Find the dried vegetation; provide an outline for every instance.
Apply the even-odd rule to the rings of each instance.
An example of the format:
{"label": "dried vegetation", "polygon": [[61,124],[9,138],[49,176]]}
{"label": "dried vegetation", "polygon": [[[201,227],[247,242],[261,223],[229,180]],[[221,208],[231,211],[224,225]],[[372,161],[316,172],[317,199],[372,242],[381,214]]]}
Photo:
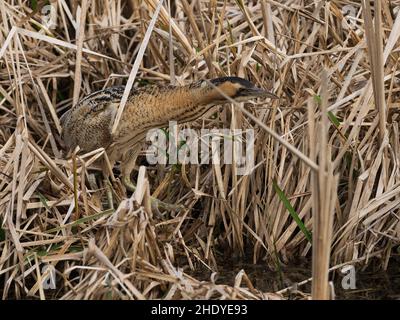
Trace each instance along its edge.
{"label": "dried vegetation", "polygon": [[[214,274],[208,279],[196,279],[191,271],[206,270],[217,272],[224,257],[231,255],[273,268],[300,256],[313,258],[313,296],[323,298],[327,296],[327,268],[336,269],[348,262],[366,266],[375,258],[385,270],[400,237],[399,112],[399,71],[400,1],[377,0],[371,8],[368,1],[310,1],[306,0],[216,1],[166,1],[158,8],[158,0],[104,1],[50,1],[54,10],[51,15],[46,1],[0,0],[0,283],[2,298],[111,299],[250,299],[283,298],[288,290],[267,293],[255,288],[245,271],[238,272],[234,283],[220,284]],[[136,86],[157,83],[185,84],[195,80],[227,75],[241,76],[273,91],[281,99],[270,102],[259,101],[255,104],[221,106],[213,116],[192,123],[191,128],[255,128],[255,168],[250,175],[239,177],[231,165],[179,165],[142,167],[133,177],[139,188],[133,195],[126,194],[120,183],[118,167],[114,168],[113,195],[119,205],[115,211],[105,207],[105,189],[95,160],[106,156],[104,149],[66,159],[60,135],[60,117],[79,97],[105,87],[132,82]],[[184,206],[179,210],[153,210],[150,203],[150,195],[164,202]],[[42,278],[54,268],[56,272],[56,290],[44,290]],[[151,19],[159,8],[159,12],[152,26]],[[307,231],[313,235],[313,245],[309,240]],[[153,31],[146,41],[146,31]]]}

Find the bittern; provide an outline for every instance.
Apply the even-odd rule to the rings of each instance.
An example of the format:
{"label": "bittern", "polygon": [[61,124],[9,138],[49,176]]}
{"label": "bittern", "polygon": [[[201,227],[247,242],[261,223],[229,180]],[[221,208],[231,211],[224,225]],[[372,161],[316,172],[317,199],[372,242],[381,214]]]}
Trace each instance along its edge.
{"label": "bittern", "polygon": [[78,145],[82,151],[88,152],[103,147],[107,151],[112,167],[116,161],[121,161],[121,167],[122,181],[128,190],[134,191],[135,187],[131,181],[130,175],[135,165],[136,160],[144,144],[147,131],[154,128],[166,127],[171,120],[180,123],[186,123],[198,119],[214,106],[229,102],[228,97],[238,102],[242,102],[257,98],[276,98],[276,96],[268,91],[257,87],[247,80],[237,77],[224,77],[210,80],[197,81],[191,84],[183,86],[166,86],[154,85],[137,88],[133,88],[130,93],[115,134],[111,130],[124,90],[124,86],[116,86],[92,93],[81,100],[61,117],[61,122],[63,130],[62,137],[68,149],[74,150]]}

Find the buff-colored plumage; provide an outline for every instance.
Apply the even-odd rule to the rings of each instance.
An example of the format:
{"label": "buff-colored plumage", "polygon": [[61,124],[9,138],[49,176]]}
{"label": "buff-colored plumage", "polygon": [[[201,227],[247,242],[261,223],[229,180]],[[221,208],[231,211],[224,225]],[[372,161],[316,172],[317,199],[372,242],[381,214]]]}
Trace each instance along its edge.
{"label": "buff-colored plumage", "polygon": [[149,86],[136,89],[132,89],[124,110],[116,133],[112,135],[111,130],[114,119],[124,91],[124,86],[114,87],[93,93],[84,98],[62,116],[61,121],[63,129],[63,139],[68,149],[72,150],[79,146],[81,150],[86,152],[102,147],[106,149],[112,163],[120,159],[123,176],[129,176],[148,130],[154,128],[167,126],[169,121],[176,121],[180,123],[192,121],[200,117],[213,106],[227,101],[224,95],[237,100],[246,100],[256,97],[273,97],[273,95],[256,87],[245,79],[233,77],[215,79],[208,81],[199,81],[186,86]]}

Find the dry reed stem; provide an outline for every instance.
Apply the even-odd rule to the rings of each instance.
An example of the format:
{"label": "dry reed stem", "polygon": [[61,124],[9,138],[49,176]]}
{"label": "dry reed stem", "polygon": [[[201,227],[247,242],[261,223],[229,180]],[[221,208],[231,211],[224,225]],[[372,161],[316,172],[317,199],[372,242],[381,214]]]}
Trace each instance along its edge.
{"label": "dry reed stem", "polygon": [[[327,103],[329,99],[328,87],[329,81],[327,71],[323,69],[321,77],[321,120],[319,124],[318,145],[318,149],[319,169],[317,173],[312,173],[312,193],[313,203],[312,207],[313,219],[313,258],[312,273],[313,277],[312,286],[312,299],[325,300],[329,299],[329,287],[328,280],[330,253],[332,237],[332,227],[337,190],[337,183],[338,179],[333,174],[333,164],[331,160],[331,149],[328,142],[329,123],[327,109]],[[311,135],[315,136],[315,125],[310,126],[310,141],[317,141]],[[309,106],[309,121],[313,121],[313,105]],[[312,158],[316,160],[317,151],[312,147]]]}
{"label": "dry reed stem", "polygon": [[117,129],[120,120],[126,103],[140,65],[142,61],[143,56],[149,42],[151,33],[152,33],[154,26],[156,22],[164,0],[159,0],[159,2],[151,20],[148,28],[145,34],[134,63],[131,71],[119,106],[114,121],[111,131],[113,135]]}
{"label": "dry reed stem", "polygon": [[82,50],[85,33],[85,25],[87,9],[88,4],[87,0],[82,0],[82,3],[80,13],[79,29],[75,31],[77,31],[77,37],[76,41],[77,45],[76,57],[75,72],[74,84],[73,99],[73,105],[76,105],[79,99],[79,95],[81,86],[81,72],[82,54]]}

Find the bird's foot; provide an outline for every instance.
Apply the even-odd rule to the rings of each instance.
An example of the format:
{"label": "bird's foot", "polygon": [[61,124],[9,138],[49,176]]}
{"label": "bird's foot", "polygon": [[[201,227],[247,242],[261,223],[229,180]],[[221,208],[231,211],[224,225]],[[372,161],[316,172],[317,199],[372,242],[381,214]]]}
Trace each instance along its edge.
{"label": "bird's foot", "polygon": [[123,179],[123,183],[127,190],[132,191],[130,192],[135,192],[136,190],[136,186],[131,182],[133,181],[131,181],[129,176],[124,176]]}

